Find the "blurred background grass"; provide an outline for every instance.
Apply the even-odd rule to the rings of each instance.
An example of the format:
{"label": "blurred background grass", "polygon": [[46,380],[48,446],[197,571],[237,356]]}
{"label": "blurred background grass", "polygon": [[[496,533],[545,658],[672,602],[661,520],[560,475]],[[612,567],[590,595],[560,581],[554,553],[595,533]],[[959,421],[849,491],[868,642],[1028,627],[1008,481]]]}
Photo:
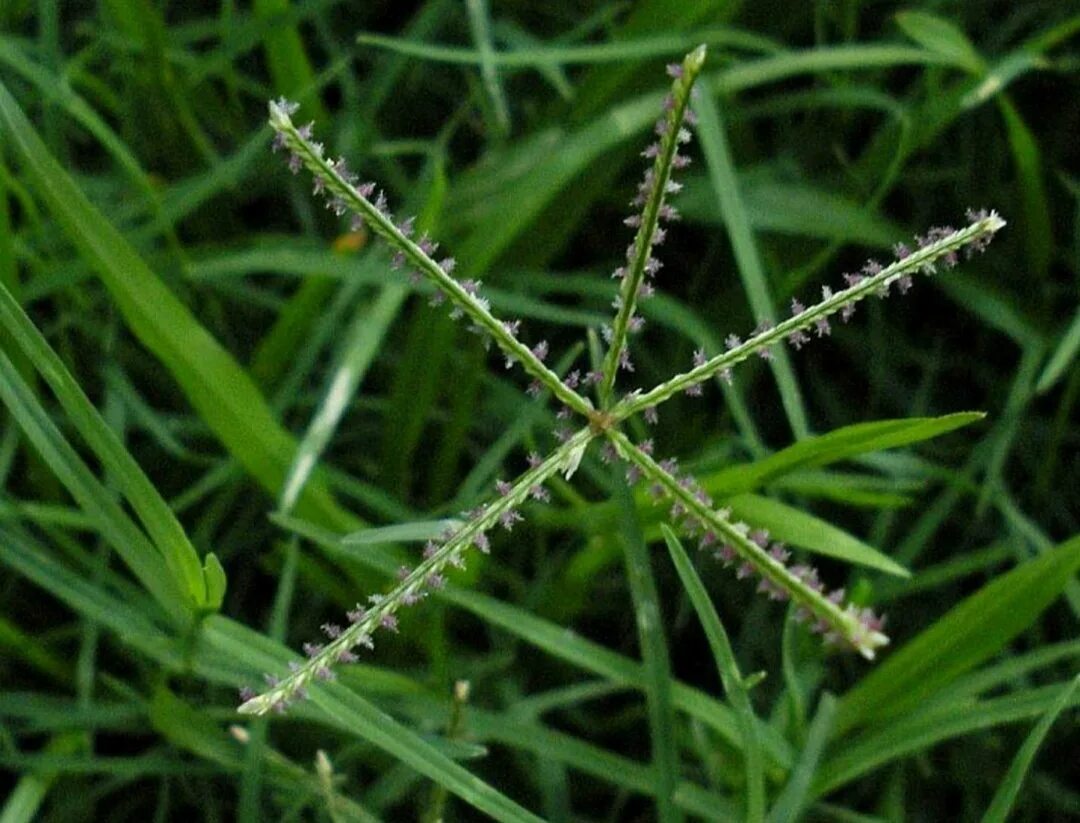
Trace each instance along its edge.
{"label": "blurred background grass", "polygon": [[[866,455],[844,470],[791,474],[771,489],[890,554],[917,573],[909,581],[854,570],[848,585],[887,609],[898,642],[913,636],[991,576],[1077,533],[1080,237],[1077,49],[1080,9],[1069,3],[498,3],[197,2],[10,0],[0,7],[0,277],[174,511],[198,552],[216,552],[229,576],[223,615],[295,648],[381,579],[270,521],[296,450],[337,371],[347,368],[360,386],[291,514],[332,533],[453,515],[521,464],[521,450],[547,443],[553,422],[468,334],[400,288],[364,235],[350,235],[269,152],[266,99],[295,97],[331,151],[387,188],[398,212],[415,214],[457,259],[462,276],[483,279],[500,314],[519,316],[567,362],[609,311],[612,271],[629,239],[622,223],[664,85],[663,64],[707,41],[707,119],[679,204],[685,220],[670,233],[648,331],[637,342],[635,384],[646,388],[774,312],[931,225],[960,222],[966,207],[995,207],[1010,223],[988,254],[897,299],[860,309],[851,324],[773,369],[747,364],[732,390],[665,406],[656,447],[704,475],[853,422],[985,410],[987,419],[910,451]],[[433,808],[429,783],[362,735],[299,718],[256,730],[246,749],[226,736],[235,685],[275,660],[204,652],[198,630],[177,632],[113,559],[109,537],[23,432],[28,412],[4,416],[0,452],[4,579],[0,583],[0,785],[13,789],[2,820],[13,820],[410,818]],[[592,680],[494,624],[494,604],[466,610],[428,603],[348,683],[508,795],[550,819],[653,819],[644,702],[609,672]],[[509,623],[543,617],[636,660],[633,611],[600,467],[590,467],[594,494],[567,491],[461,579],[509,603]],[[818,819],[972,819],[986,807],[1026,729],[997,725],[924,751],[905,751],[811,807]],[[781,668],[781,614],[722,575],[704,573],[743,670],[770,673],[753,692],[757,712],[802,745]],[[658,552],[654,564],[675,676],[714,695],[720,683],[675,571]],[[1076,738],[1058,729],[1025,785],[1014,819],[1066,819],[1080,810],[1068,763]],[[1076,667],[1076,582],[1015,649],[1058,648],[1038,673],[1015,672],[1001,689],[1033,689]],[[38,406],[114,494],[124,483],[73,432],[72,413],[6,331],[1,343]],[[727,770],[739,753],[693,716],[679,723],[686,770],[720,795],[740,789]],[[845,690],[865,667],[805,648],[797,658],[806,693]],[[455,679],[473,682],[472,702],[464,743],[442,738]],[[327,749],[345,780],[328,789],[309,766],[316,746]],[[826,575],[839,584],[848,570],[827,563]],[[708,817],[693,792],[680,805]],[[450,802],[451,820],[477,814]]]}

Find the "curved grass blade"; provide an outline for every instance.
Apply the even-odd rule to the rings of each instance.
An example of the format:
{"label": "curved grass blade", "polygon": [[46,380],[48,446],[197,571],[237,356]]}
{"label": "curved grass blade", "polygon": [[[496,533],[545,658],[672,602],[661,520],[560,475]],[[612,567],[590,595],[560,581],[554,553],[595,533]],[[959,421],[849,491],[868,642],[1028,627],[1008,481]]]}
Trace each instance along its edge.
{"label": "curved grass blade", "polygon": [[46,381],[65,410],[69,418],[122,492],[168,565],[179,589],[185,593],[195,608],[215,610],[220,607],[224,593],[225,577],[220,564],[212,554],[207,556],[204,567],[183,528],[167,504],[127,450],[97,411],[65,366],[5,287],[0,283],[0,325]]}

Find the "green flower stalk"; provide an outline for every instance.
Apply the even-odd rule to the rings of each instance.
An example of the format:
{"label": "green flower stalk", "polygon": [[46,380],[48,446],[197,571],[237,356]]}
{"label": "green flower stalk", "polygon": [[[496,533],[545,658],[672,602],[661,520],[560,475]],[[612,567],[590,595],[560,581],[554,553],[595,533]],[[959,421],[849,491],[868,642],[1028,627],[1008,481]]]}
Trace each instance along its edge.
{"label": "green flower stalk", "polygon": [[[608,346],[601,368],[582,376],[577,370],[562,378],[544,364],[550,351],[546,340],[529,347],[519,339],[520,322],[497,319],[475,281],[455,279],[453,257],[436,258],[437,244],[426,236],[415,237],[411,219],[394,222],[384,194],[372,183],[360,183],[343,160],[330,160],[312,136],[312,126],[294,126],[295,104],[277,100],[269,105],[275,150],[286,150],[291,171],[306,169],[313,175],[314,190],[338,216],[349,215],[354,227],[366,225],[391,248],[391,268],[409,270],[414,282],[429,281],[435,288],[433,304],[449,303],[451,316],[468,320],[469,328],[500,349],[508,368],[519,364],[529,377],[528,394],[539,398],[546,388],[561,406],[559,420],[577,417],[578,431],[560,427],[553,435],[559,443],[546,458],[530,454],[528,470],[513,481],[499,481],[490,500],[464,516],[437,541],[429,542],[415,568],[402,567],[397,584],[347,613],[348,625],[323,624],[324,642],[304,644],[307,661],[293,663],[288,674],[268,678],[264,692],[243,689],[240,712],[256,714],[283,710],[315,681],[333,679],[335,667],[357,661],[356,649],[370,648],[378,631],[396,630],[399,611],[444,586],[448,569],[462,567],[469,548],[490,551],[489,531],[498,527],[508,531],[524,518],[519,509],[527,500],[548,501],[545,483],[557,473],[572,477],[592,440],[604,440],[604,461],[625,460],[628,482],[647,481],[652,498],[671,505],[670,520],[738,578],[756,581],[757,590],[772,600],[793,602],[797,619],[831,645],[851,649],[870,659],[887,643],[882,616],[844,601],[844,590],[828,591],[813,566],[790,562],[791,553],[762,530],[732,519],[730,511],[717,507],[693,477],[679,471],[675,460],[654,460],[651,441],[634,444],[619,427],[639,412],[654,424],[657,406],[678,393],[700,395],[704,382],[717,376],[730,380],[733,367],[753,356],[770,358],[773,347],[786,342],[796,349],[830,333],[832,318],[849,321],[861,299],[908,291],[916,274],[954,267],[962,256],[981,252],[1005,223],[995,212],[969,212],[965,228],[936,227],[917,239],[914,250],[898,244],[895,261],[886,266],[870,260],[859,273],[845,274],[843,289],[822,288],[822,299],[807,307],[793,300],[791,317],[773,326],[760,326],[744,341],[730,334],[727,351],[712,356],[696,351],[692,368],[647,391],[614,397],[618,370],[633,370],[628,350],[629,337],[643,325],[636,304],[654,290],[651,280],[661,266],[653,252],[678,214],[666,200],[680,189],[671,174],[690,162],[679,150],[689,142],[694,81],[704,66],[705,50],[702,46],[668,69],[673,82],[655,131],[658,139],[642,153],[652,163],[632,203],[638,211],[623,222],[637,230],[624,265],[614,272],[620,282],[612,325],[603,330]],[[577,389],[596,385],[599,401],[597,407]]]}
{"label": "green flower stalk", "polygon": [[681,525],[683,531],[701,536],[700,549],[711,551],[726,566],[736,566],[737,578],[758,578],[758,591],[777,601],[790,600],[797,604],[796,617],[831,645],[848,646],[868,659],[874,659],[876,650],[889,642],[883,632],[884,620],[868,609],[860,609],[852,605],[842,606],[844,591],[827,592],[814,568],[805,564],[787,565],[790,554],[782,544],[769,542],[767,533],[740,522],[732,522],[730,510],[715,508],[708,496],[692,477],[678,474],[674,462],[659,463],[644,449],[635,445],[617,429],[611,429],[606,433],[620,455],[638,470],[631,474],[632,479],[644,478],[653,484],[651,491],[655,500],[666,498],[673,501],[671,519]]}

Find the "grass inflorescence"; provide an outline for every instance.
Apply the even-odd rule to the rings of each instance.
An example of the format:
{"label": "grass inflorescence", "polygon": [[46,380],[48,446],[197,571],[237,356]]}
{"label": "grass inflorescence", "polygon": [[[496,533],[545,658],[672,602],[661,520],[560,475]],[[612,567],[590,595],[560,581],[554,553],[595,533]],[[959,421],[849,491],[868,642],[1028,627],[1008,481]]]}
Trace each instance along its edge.
{"label": "grass inflorescence", "polygon": [[327,643],[305,643],[306,661],[291,663],[287,675],[267,674],[268,688],[258,695],[249,687],[242,688],[240,712],[257,714],[283,709],[305,694],[310,681],[331,679],[336,664],[357,662],[356,647],[372,648],[375,630],[397,630],[399,609],[419,602],[430,589],[444,586],[447,566],[465,567],[464,554],[472,546],[488,552],[487,531],[499,524],[509,532],[521,518],[518,508],[528,497],[548,498],[542,485],[560,470],[569,480],[593,439],[606,438],[609,449],[633,467],[627,479],[648,481],[656,498],[672,500],[671,518],[686,533],[700,538],[700,548],[736,570],[737,577],[758,579],[758,591],[774,600],[795,602],[795,617],[831,645],[849,647],[870,660],[887,641],[883,619],[870,609],[846,602],[844,589],[828,590],[814,567],[802,562],[788,566],[792,554],[764,531],[733,517],[730,509],[718,508],[693,476],[679,472],[673,463],[659,462],[623,434],[616,424],[637,411],[648,415],[678,391],[699,395],[700,383],[722,373],[730,381],[731,366],[756,354],[769,359],[772,345],[786,341],[798,350],[809,341],[807,330],[828,336],[832,314],[849,320],[857,302],[869,296],[886,297],[893,286],[906,295],[915,274],[955,267],[963,253],[982,252],[1005,223],[995,212],[969,211],[965,228],[936,227],[917,239],[914,251],[899,243],[891,265],[869,261],[858,274],[845,275],[845,289],[822,288],[822,300],[807,308],[793,300],[793,317],[773,327],[761,325],[746,342],[730,337],[727,353],[710,358],[697,351],[693,370],[662,383],[650,391],[614,398],[616,372],[633,370],[628,343],[630,333],[641,329],[638,300],[652,296],[661,264],[655,253],[677,213],[668,201],[682,189],[672,172],[689,164],[689,157],[679,153],[691,140],[693,84],[705,65],[706,47],[701,46],[667,69],[674,80],[654,129],[657,139],[642,153],[651,163],[631,204],[638,210],[624,222],[638,230],[615,277],[620,281],[613,322],[602,335],[608,346],[601,369],[589,372],[584,383],[596,385],[599,409],[579,393],[579,379],[564,380],[543,364],[550,351],[546,340],[530,348],[518,339],[521,320],[498,320],[476,282],[455,280],[455,258],[434,259],[439,244],[424,235],[414,239],[414,217],[395,222],[386,196],[374,182],[361,182],[344,159],[328,160],[324,146],[313,139],[313,125],[296,127],[291,119],[300,105],[284,100],[270,102],[270,124],[275,131],[274,150],[284,150],[291,172],[305,168],[314,176],[314,191],[338,217],[351,214],[351,230],[368,227],[392,249],[394,270],[409,269],[414,282],[426,277],[450,306],[451,317],[468,319],[470,329],[500,349],[508,368],[518,364],[532,381],[531,394],[547,388],[566,410],[582,416],[587,426],[575,434],[552,433],[563,444],[546,458],[533,457],[530,469],[513,482],[498,481],[495,499],[459,516],[464,525],[441,536],[439,544],[430,544],[420,565],[400,568],[398,585],[349,611],[347,628],[331,622],[323,625]]}

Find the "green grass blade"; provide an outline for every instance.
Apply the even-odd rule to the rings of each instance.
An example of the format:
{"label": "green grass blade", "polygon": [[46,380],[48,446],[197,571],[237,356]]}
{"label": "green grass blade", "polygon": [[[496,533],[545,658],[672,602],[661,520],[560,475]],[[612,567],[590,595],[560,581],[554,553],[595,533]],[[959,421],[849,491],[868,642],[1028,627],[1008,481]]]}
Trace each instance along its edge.
{"label": "green grass blade", "polygon": [[491,23],[486,0],[466,0],[470,28],[479,58],[479,62],[482,80],[494,112],[497,135],[506,135],[510,129],[510,115],[505,93],[494,58],[495,50],[492,40]]}
{"label": "green grass blade", "polygon": [[1035,390],[1037,394],[1043,394],[1051,388],[1067,373],[1074,362],[1080,349],[1080,309],[1078,309],[1067,329],[1062,333],[1054,350],[1039,377],[1036,384]]}
{"label": "green grass blade", "polygon": [[[645,691],[645,683],[642,665],[601,645],[527,611],[474,591],[449,586],[436,592],[434,596],[469,612],[561,660],[612,682]],[[367,550],[344,546],[337,535],[293,517],[271,515],[275,523],[316,543],[331,556],[346,557],[392,578],[399,564],[395,558]],[[672,701],[675,707],[700,720],[714,730],[732,746],[742,745],[737,723],[730,709],[702,692],[676,680],[672,686]],[[781,735],[766,724],[759,729],[770,767],[785,768],[792,760],[790,747]]]}
{"label": "green grass blade", "polygon": [[[604,42],[569,45],[538,45],[494,52],[488,57],[495,66],[503,68],[534,68],[595,63],[624,63],[631,60],[638,61],[667,56],[681,56],[700,44],[726,46],[754,51],[773,52],[780,48],[774,41],[750,32],[733,29],[712,29],[685,34],[661,34]],[[370,33],[361,33],[357,38],[357,43],[424,60],[457,65],[480,66],[484,58],[479,50],[418,41]]]}
{"label": "green grass blade", "polygon": [[164,558],[125,513],[110,491],[96,478],[72,446],[64,437],[6,355],[0,351],[0,397],[45,462],[95,524],[98,531],[109,543],[140,582],[172,617],[182,620],[189,614],[192,603],[183,579],[177,579]]}
{"label": "green grass blade", "polygon": [[1019,214],[1022,238],[1026,247],[1031,277],[1041,281],[1047,276],[1052,258],[1054,242],[1047,192],[1043,181],[1042,154],[1037,140],[1018,110],[1004,94],[996,98],[1004,121],[1009,144],[1013,157],[1022,206]]}
{"label": "green grass blade", "polygon": [[[343,685],[331,683],[312,688],[309,703],[297,708],[296,713],[315,718],[325,718],[334,726],[368,741],[450,791],[478,810],[507,823],[538,823],[538,818],[459,765],[431,744]],[[229,668],[247,670],[250,676],[261,670],[280,671],[293,656],[288,650],[266,637],[225,619],[211,617],[205,624],[203,638],[213,653],[233,662]],[[201,663],[210,668],[204,674],[219,677],[226,673],[215,669],[213,657]]]}
{"label": "green grass blade", "polygon": [[882,723],[886,718],[911,710],[966,671],[988,659],[1029,626],[1061,593],[1080,566],[1080,540],[1078,536],[998,577],[956,606],[927,629],[890,656],[841,699],[837,719],[838,734],[857,726]]}
{"label": "green grass blade", "polygon": [[[964,700],[935,706],[933,710],[899,718],[845,744],[834,753],[822,767],[817,777],[813,791],[819,797],[856,780],[891,762],[951,739],[978,731],[1042,716],[1051,709],[1068,683],[1062,683],[981,701]],[[1070,700],[1072,706],[1080,705],[1080,699],[1074,693]]]}
{"label": "green grass blade", "polygon": [[357,313],[349,327],[346,341],[324,397],[298,446],[297,451],[284,483],[279,506],[284,511],[292,510],[311,474],[381,346],[388,330],[408,295],[408,290],[403,285],[392,284],[385,287],[373,303]]}
{"label": "green grass blade", "polygon": [[859,455],[916,443],[941,435],[983,419],[985,414],[978,412],[962,412],[931,418],[909,418],[853,424],[800,442],[754,463],[732,467],[701,478],[703,486],[713,495],[722,497],[756,489],[777,477],[799,469],[817,468]]}
{"label": "green grass blade", "polygon": [[818,769],[835,720],[837,701],[831,694],[825,693],[821,697],[817,711],[810,725],[805,743],[785,786],[770,810],[768,819],[770,823],[783,823],[800,819],[811,797],[810,792],[812,783]]}
{"label": "green grass blade", "polygon": [[732,509],[735,516],[758,527],[767,528],[773,538],[810,551],[902,577],[911,577],[910,571],[883,553],[845,531],[801,510],[773,499],[757,495],[746,494],[724,499],[723,504]]}
{"label": "green grass blade", "polygon": [[1069,703],[1080,682],[1080,674],[1060,689],[1060,694],[1029,734],[1014,758],[989,807],[982,818],[982,823],[1006,823],[1020,791],[1021,785],[1034,759],[1039,747],[1057,718]]}
{"label": "green grass blade", "polygon": [[948,63],[971,73],[980,74],[986,66],[975,47],[960,28],[948,20],[929,13],[909,11],[896,14],[896,20],[901,29],[910,37],[928,50],[946,59]]}
{"label": "green grass blade", "polygon": [[760,741],[757,730],[757,722],[746,686],[740,671],[728,636],[701,580],[681,543],[673,531],[665,525],[662,530],[670,555],[708,641],[726,694],[734,709],[742,737],[746,779],[746,822],[755,823],[764,819],[765,797],[764,768]]}
{"label": "green grass blade", "polygon": [[[843,242],[856,242],[864,246],[888,247],[904,234],[899,228],[851,198],[805,181],[794,182],[783,179],[781,170],[756,169],[750,172],[739,172],[737,178],[749,227],[754,232],[771,232]],[[724,225],[723,213],[718,207],[715,189],[707,175],[687,175],[684,191],[678,201],[680,211],[687,220],[712,225]]]}
{"label": "green grass blade", "polygon": [[282,18],[289,10],[290,0],[254,0],[253,7],[256,18],[271,24],[264,34],[264,52],[276,92],[301,103],[316,120],[324,120],[326,115],[317,92],[315,76],[298,27],[295,23],[277,23],[276,18]]}
{"label": "green grass blade", "polygon": [[[40,818],[41,807],[46,800],[49,792],[63,775],[59,771],[42,770],[23,775],[11,789],[0,813],[0,823],[32,823]],[[46,743],[43,749],[46,753],[60,755],[75,754],[84,748],[84,736],[79,732],[69,731],[56,736]]]}
{"label": "green grass blade", "polygon": [[210,580],[206,578],[197,553],[176,517],[136,462],[96,410],[65,366],[5,287],[0,284],[0,324],[48,384],[75,426],[134,510],[169,567],[179,589],[187,594],[190,603],[199,608],[214,609],[219,608],[224,591],[224,575],[216,559],[207,558],[208,569],[213,568],[213,592],[209,592]]}
{"label": "green grass blade", "polygon": [[[51,156],[7,88],[0,83],[0,124],[6,141],[20,159],[25,173],[34,181],[41,196],[83,256],[101,278],[136,337],[163,362],[180,385],[191,404],[248,472],[273,494],[279,492],[295,450],[293,440],[273,416],[252,380],[223,347],[207,332],[85,195]],[[339,508],[317,478],[307,485],[297,507],[298,514],[307,512],[312,518],[345,526],[353,519]]]}
{"label": "green grass blade", "polygon": [[645,678],[654,775],[656,783],[657,820],[679,822],[683,817],[675,808],[673,797],[679,774],[677,738],[670,686],[672,677],[662,615],[648,549],[643,537],[630,491],[624,484],[620,484],[617,494],[620,506],[620,526],[629,585],[632,597]]}

